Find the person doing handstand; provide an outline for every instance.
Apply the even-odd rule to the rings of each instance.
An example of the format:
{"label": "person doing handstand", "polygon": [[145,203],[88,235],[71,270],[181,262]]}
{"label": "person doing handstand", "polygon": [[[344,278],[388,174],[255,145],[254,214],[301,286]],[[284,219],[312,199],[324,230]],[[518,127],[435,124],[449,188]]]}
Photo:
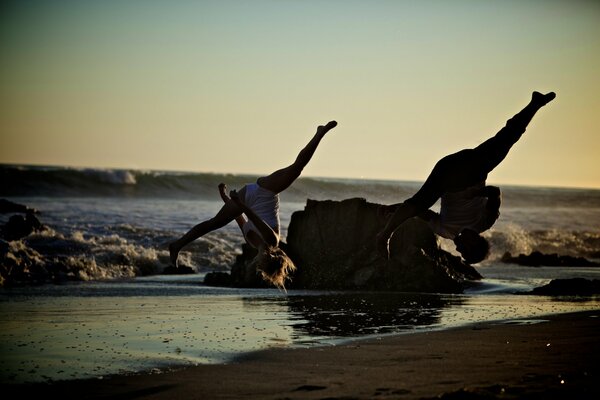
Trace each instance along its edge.
{"label": "person doing handstand", "polygon": [[286,168],[280,169],[267,176],[259,177],[255,183],[247,184],[238,191],[233,190],[228,197],[225,184],[218,185],[221,197],[225,203],[215,216],[194,226],[180,238],[170,243],[169,248],[171,262],[176,268],[178,255],[182,248],[193,241],[210,232],[220,228],[235,220],[240,227],[247,243],[258,250],[258,254],[253,261],[264,279],[279,288],[284,288],[284,284],[289,275],[295,268],[292,261],[279,246],[280,237],[279,200],[279,194],[290,186],[299,176],[312,157],[320,142],[327,132],[337,125],[337,121],[331,121],[325,125],[318,127],[315,135],[300,152],[294,162]]}
{"label": "person doing handstand", "polygon": [[[479,234],[490,228],[498,218],[501,199],[500,188],[486,185],[487,176],[506,156],[511,148],[520,138],[538,110],[556,97],[555,93],[542,94],[534,91],[530,103],[506,123],[504,127],[494,136],[473,149],[466,149],[444,157],[438,161],[427,179],[415,195],[401,203],[382,207],[382,214],[388,217],[385,227],[377,235],[376,243],[378,251],[382,256],[389,258],[389,241],[395,230],[407,219],[417,216],[425,220],[436,235],[453,240],[457,250],[468,264],[474,264],[484,260],[489,253],[489,242]],[[440,213],[429,210],[441,197]]]}

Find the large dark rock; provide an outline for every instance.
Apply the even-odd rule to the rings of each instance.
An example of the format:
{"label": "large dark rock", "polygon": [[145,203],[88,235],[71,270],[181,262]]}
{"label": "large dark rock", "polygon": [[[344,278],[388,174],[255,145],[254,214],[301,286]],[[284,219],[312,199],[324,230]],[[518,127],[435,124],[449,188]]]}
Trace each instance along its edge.
{"label": "large dark rock", "polygon": [[[258,251],[246,243],[242,244],[242,254],[237,256],[236,260],[231,269],[231,276],[230,285],[237,287],[264,288],[268,288],[268,285],[261,277],[258,272],[254,263],[252,262]],[[285,250],[285,243],[280,243],[280,246]]]}
{"label": "large dark rock", "polygon": [[555,253],[551,254],[545,254],[538,251],[534,251],[529,254],[530,255],[520,254],[514,258],[508,251],[502,256],[501,261],[505,263],[510,263],[525,266],[539,267],[540,266],[557,266],[564,267],[587,266],[599,266],[599,264],[582,257],[576,257],[563,255],[559,255]]}
{"label": "large dark rock", "polygon": [[232,286],[232,276],[230,273],[222,272],[210,272],[205,276],[204,280],[204,284],[211,286],[217,286],[221,287],[226,286]]}
{"label": "large dark rock", "polygon": [[536,288],[526,294],[553,296],[587,296],[600,294],[600,280],[595,279],[591,280],[583,278],[573,278],[569,279],[554,279],[546,285]]}
{"label": "large dark rock", "polygon": [[12,215],[6,224],[2,228],[0,232],[2,239],[9,241],[18,240],[31,234],[32,232],[44,230],[45,227],[32,212],[28,212],[24,217],[18,214]]}
{"label": "large dark rock", "polygon": [[171,265],[167,266],[163,270],[162,274],[167,275],[180,275],[195,274],[196,272],[195,270],[190,267],[182,265],[175,267]]}
{"label": "large dark rock", "polygon": [[[435,236],[424,222],[416,218],[406,221],[395,233],[390,243],[391,260],[385,260],[377,254],[375,244],[376,235],[382,228],[384,222],[377,216],[378,205],[359,198],[340,201],[318,201],[308,200],[305,209],[294,213],[289,226],[287,240],[282,246],[298,268],[287,288],[303,289],[366,290],[450,293],[461,293],[470,280],[481,280],[481,275],[473,268],[439,247]],[[232,282],[233,286],[265,287],[251,262],[256,252],[246,245],[232,269]]]}
{"label": "large dark rock", "polygon": [[383,259],[376,252],[376,236],[385,223],[378,216],[378,205],[359,198],[340,201],[318,201],[308,200],[305,209],[292,214],[287,237],[288,253],[299,269],[290,286],[314,289],[341,289],[388,290],[414,292],[435,292],[454,293],[461,292],[468,281],[480,279],[481,275],[472,267],[463,263],[460,258],[440,249],[435,235],[424,222],[415,217],[407,221],[395,232],[390,242],[390,260]]}
{"label": "large dark rock", "polygon": [[30,208],[24,205],[18,204],[5,199],[0,199],[0,213],[38,213],[37,209]]}

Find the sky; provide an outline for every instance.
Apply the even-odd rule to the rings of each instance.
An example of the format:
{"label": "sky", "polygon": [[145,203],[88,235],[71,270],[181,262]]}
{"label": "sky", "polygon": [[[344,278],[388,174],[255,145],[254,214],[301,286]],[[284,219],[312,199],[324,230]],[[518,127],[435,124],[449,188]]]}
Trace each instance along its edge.
{"label": "sky", "polygon": [[514,0],[397,1],[307,0],[218,0],[212,1],[92,0],[3,0],[0,4],[0,163],[248,174],[267,174],[292,162],[320,125],[335,119],[339,125],[324,138],[303,176],[424,181],[438,159],[461,149],[474,147],[494,134],[529,101],[532,91],[557,92],[557,98],[537,113],[527,131],[505,159],[489,176],[488,183],[521,185],[600,188],[600,1]]}

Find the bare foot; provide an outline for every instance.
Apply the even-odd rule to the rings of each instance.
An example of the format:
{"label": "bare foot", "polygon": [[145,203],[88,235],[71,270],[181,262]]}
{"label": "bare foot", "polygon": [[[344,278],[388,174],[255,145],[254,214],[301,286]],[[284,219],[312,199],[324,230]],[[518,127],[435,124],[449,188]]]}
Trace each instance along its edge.
{"label": "bare foot", "polygon": [[541,107],[545,105],[551,101],[557,96],[554,92],[550,92],[546,94],[543,94],[539,92],[535,91],[534,91],[532,95],[532,99],[531,101]]}
{"label": "bare foot", "polygon": [[179,249],[176,248],[175,243],[170,243],[168,247],[169,247],[169,252],[171,264],[176,268],[178,268],[177,261],[178,257]]}
{"label": "bare foot", "polygon": [[337,122],[335,121],[331,121],[324,125],[318,126],[317,130],[317,134],[319,134],[323,136],[330,130],[337,126]]}
{"label": "bare foot", "polygon": [[227,194],[227,185],[223,183],[220,183],[218,186],[219,193],[223,201],[226,203],[230,200],[230,198]]}

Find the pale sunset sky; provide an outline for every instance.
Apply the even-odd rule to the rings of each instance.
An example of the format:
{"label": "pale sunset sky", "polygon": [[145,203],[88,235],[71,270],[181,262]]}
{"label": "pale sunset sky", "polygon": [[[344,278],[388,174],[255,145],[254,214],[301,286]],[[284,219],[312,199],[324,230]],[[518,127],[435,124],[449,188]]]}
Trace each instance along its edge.
{"label": "pale sunset sky", "polygon": [[320,145],[304,176],[424,181],[439,157],[476,145],[496,133],[510,117],[528,103],[532,91],[555,91],[558,97],[539,112],[505,161],[490,174],[489,183],[600,188],[600,1],[518,0],[407,1],[297,0],[134,1],[130,0],[3,0],[0,5],[0,163],[249,174],[267,174],[292,162],[319,124],[335,119],[339,124]]}

